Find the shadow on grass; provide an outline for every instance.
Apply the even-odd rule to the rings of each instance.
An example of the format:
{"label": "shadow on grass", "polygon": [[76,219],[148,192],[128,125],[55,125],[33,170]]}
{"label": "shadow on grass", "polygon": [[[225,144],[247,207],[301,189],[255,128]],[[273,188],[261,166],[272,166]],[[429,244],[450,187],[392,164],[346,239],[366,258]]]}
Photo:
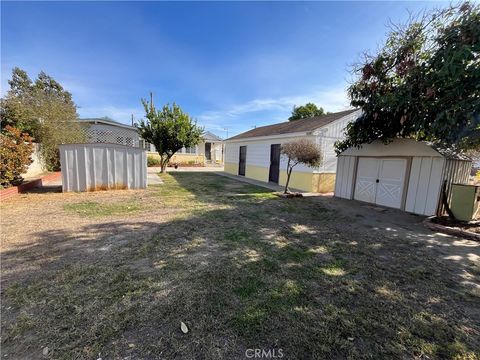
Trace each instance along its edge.
{"label": "shadow on grass", "polygon": [[[478,298],[467,292],[452,279],[455,270],[451,263],[439,261],[426,246],[410,249],[411,240],[387,238],[350,226],[352,222],[312,199],[280,199],[269,190],[210,174],[175,173],[164,177],[165,186],[154,190],[165,196],[173,190],[171,205],[178,203],[178,196],[205,205],[198,211],[191,211],[169,222],[123,221],[88,224],[73,233],[63,230],[37,232],[33,244],[2,253],[2,277],[5,284],[2,294],[2,330],[3,352],[16,357],[41,357],[41,346],[48,346],[50,355],[55,358],[116,358],[243,358],[247,348],[282,349],[287,359],[366,357],[405,357],[426,356],[444,358],[472,354],[479,346]],[[181,334],[179,327],[181,320],[190,328],[189,334]]]}

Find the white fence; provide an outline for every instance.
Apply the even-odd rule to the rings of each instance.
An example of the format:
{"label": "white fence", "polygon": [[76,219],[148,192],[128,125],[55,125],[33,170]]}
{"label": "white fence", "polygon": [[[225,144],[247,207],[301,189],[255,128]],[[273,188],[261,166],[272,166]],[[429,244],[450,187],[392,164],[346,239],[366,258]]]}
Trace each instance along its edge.
{"label": "white fence", "polygon": [[91,191],[113,189],[137,189],[146,188],[147,184],[147,171],[146,154],[144,150],[132,147],[114,144],[109,144],[97,143],[95,144],[70,144],[60,145],[60,155],[62,174],[62,186],[64,192],[73,191]]}

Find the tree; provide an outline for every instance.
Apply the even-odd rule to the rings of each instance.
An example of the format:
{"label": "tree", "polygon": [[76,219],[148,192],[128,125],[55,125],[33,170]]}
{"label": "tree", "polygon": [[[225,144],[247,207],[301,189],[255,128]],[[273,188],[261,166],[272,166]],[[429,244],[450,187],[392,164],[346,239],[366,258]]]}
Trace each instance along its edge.
{"label": "tree", "polygon": [[418,140],[428,141],[457,149],[475,149],[480,147],[480,57],[480,22],[479,5],[465,3],[413,19],[405,26],[399,26],[392,29],[383,48],[375,55],[365,55],[365,60],[353,68],[359,78],[350,86],[348,91],[352,106],[362,108],[362,114],[358,120],[349,124],[346,130],[346,139],[336,144],[337,152],[379,139],[386,143],[397,137],[412,138]]}
{"label": "tree", "polygon": [[285,143],[281,147],[281,153],[288,158],[287,163],[287,178],[284,192],[286,195],[289,191],[288,187],[291,175],[294,167],[301,163],[313,168],[319,166],[322,159],[322,155],[320,150],[318,146],[313,141],[306,139],[301,139]]}
{"label": "tree", "polygon": [[21,174],[25,173],[32,162],[31,157],[33,150],[32,138],[27,133],[23,133],[18,129],[14,128],[7,124],[0,136],[0,185],[4,187],[21,183],[23,179],[22,179]]}
{"label": "tree", "polygon": [[161,173],[164,173],[171,157],[183,147],[192,147],[199,143],[204,130],[192,120],[188,114],[184,113],[180,107],[175,103],[171,106],[168,104],[163,106],[162,110],[156,110],[152,101],[141,100],[146,112],[146,120],[139,121],[138,129],[141,137],[148,142],[153,144],[160,156]]}
{"label": "tree", "polygon": [[307,103],[307,104],[300,106],[294,106],[292,111],[292,115],[290,116],[288,120],[290,121],[294,121],[300,119],[308,118],[323,115],[325,114],[324,110],[322,107],[318,107],[313,103]]}
{"label": "tree", "polygon": [[2,132],[6,125],[10,125],[32,136],[35,142],[40,144],[40,155],[45,169],[51,171],[60,169],[58,144],[80,142],[85,141],[85,135],[79,122],[76,110],[76,106],[72,99],[72,95],[67,91],[55,80],[42,71],[34,82],[29,78],[26,72],[18,68],[13,68],[12,78],[9,82],[10,89],[5,97],[1,101],[0,113],[2,118],[1,122]]}

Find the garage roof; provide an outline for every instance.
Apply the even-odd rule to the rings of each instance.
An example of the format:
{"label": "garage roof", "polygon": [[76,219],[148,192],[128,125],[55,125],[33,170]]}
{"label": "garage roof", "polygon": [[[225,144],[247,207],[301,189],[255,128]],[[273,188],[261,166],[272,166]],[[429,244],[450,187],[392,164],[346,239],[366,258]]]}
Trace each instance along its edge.
{"label": "garage roof", "polygon": [[289,121],[276,124],[259,127],[229,138],[226,140],[231,140],[256,137],[276,135],[301,132],[307,132],[315,130],[354,112],[359,109],[350,109],[342,112],[332,113],[320,116],[292,121]]}

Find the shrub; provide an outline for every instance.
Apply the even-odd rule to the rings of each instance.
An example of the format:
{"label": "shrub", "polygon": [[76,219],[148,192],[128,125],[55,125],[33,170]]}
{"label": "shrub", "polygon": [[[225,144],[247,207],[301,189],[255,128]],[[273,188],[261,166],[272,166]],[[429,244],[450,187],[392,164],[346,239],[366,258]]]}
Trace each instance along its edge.
{"label": "shrub", "polygon": [[150,167],[155,166],[159,166],[160,164],[160,159],[159,157],[151,156],[147,156],[147,166]]}
{"label": "shrub", "polygon": [[25,173],[32,162],[31,156],[33,152],[33,147],[32,138],[27,134],[22,132],[18,129],[7,125],[0,135],[0,156],[1,160],[0,167],[0,183],[4,188],[13,185],[17,185],[23,181],[21,174]]}
{"label": "shrub", "polygon": [[289,191],[288,187],[291,175],[294,167],[299,164],[303,164],[309,167],[315,168],[319,166],[321,162],[322,158],[322,154],[316,143],[310,140],[306,139],[300,139],[285,143],[281,147],[281,153],[288,158],[287,165],[287,178],[284,192],[286,195]]}

